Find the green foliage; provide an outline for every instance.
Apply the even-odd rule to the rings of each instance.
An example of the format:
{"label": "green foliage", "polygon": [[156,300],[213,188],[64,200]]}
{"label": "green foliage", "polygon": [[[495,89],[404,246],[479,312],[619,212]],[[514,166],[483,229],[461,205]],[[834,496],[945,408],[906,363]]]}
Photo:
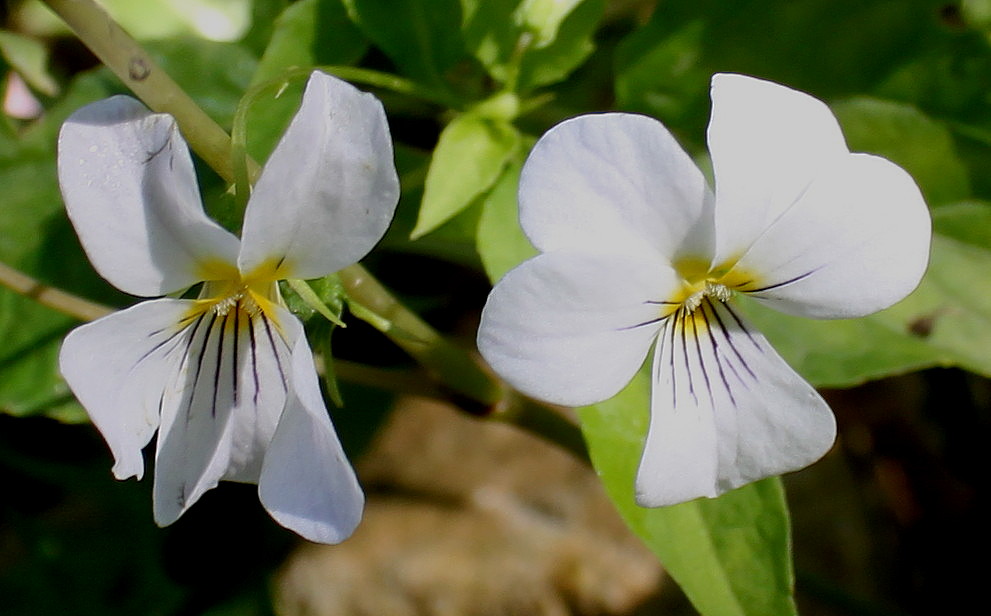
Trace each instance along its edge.
{"label": "green foliage", "polygon": [[414,239],[431,231],[463,210],[477,197],[489,189],[496,181],[509,159],[520,144],[520,135],[512,125],[500,120],[486,118],[470,112],[458,117],[446,126],[439,139],[426,177],[423,198],[417,223],[412,233]]}
{"label": "green foliage", "polygon": [[[62,212],[55,171],[54,140],[61,122],[79,106],[107,95],[107,90],[95,79],[80,80],[66,92],[59,105],[49,111],[48,117],[19,139],[0,139],[0,185],[5,187],[0,204],[0,260],[33,276],[43,283],[54,284],[77,292],[93,288],[91,296],[108,298],[108,287],[92,273]],[[4,341],[0,359],[0,412],[21,415],[45,413],[70,421],[82,421],[84,417],[55,368],[60,341],[73,323],[71,319],[0,286],[0,336]]]}
{"label": "green foliage", "polygon": [[582,0],[563,2],[553,2],[542,0],[461,0],[464,15],[462,28],[466,47],[486,68],[492,77],[512,90],[523,92],[561,80],[583,62],[594,48],[591,39],[601,17],[604,3],[600,0]]}
{"label": "green foliage", "polygon": [[307,68],[321,65],[352,64],[361,58],[368,48],[368,41],[349,19],[341,0],[302,0],[289,6],[276,20],[271,38],[260,60],[251,83],[256,84],[280,77],[285,70],[292,67]]}
{"label": "green foliage", "polygon": [[343,0],[352,19],[365,34],[371,40],[380,48],[401,71],[412,78],[433,86],[446,86],[445,74],[463,57],[464,51],[460,33],[460,7],[457,0]]}
{"label": "green foliage", "polygon": [[49,58],[48,49],[40,42],[34,39],[6,31],[0,31],[0,54],[12,68],[18,72],[31,87],[48,96],[55,96],[58,92],[58,86],[54,78],[50,73],[48,67]]}
{"label": "green foliage", "polygon": [[634,499],[634,479],[647,426],[650,387],[648,371],[644,370],[618,395],[607,401],[580,409],[580,416],[594,465],[615,505],[630,527],[658,557],[701,614],[708,616],[756,616],[797,614],[792,598],[793,577],[790,558],[789,518],[780,479],[772,478],[734,490],[715,500],[702,499],[670,507],[649,509],[637,506]]}
{"label": "green foliage", "polygon": [[833,110],[840,122],[851,151],[868,152],[886,157],[906,169],[921,187],[928,203],[933,207],[961,200],[970,195],[970,183],[967,169],[957,153],[951,132],[945,125],[928,117],[913,106],[865,97],[856,97],[833,104]]}
{"label": "green foliage", "polygon": [[526,259],[537,254],[520,227],[518,218],[517,189],[523,160],[514,160],[508,165],[500,178],[484,200],[477,230],[476,244],[484,269],[491,282],[495,283],[508,271]]}

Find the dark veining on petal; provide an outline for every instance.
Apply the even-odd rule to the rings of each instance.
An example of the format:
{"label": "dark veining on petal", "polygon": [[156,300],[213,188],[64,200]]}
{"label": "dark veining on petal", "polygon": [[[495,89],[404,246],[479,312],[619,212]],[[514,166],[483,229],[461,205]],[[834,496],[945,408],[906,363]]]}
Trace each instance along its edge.
{"label": "dark veining on petal", "polygon": [[260,388],[258,366],[257,345],[255,333],[255,323],[250,314],[248,327],[253,379],[254,387],[253,400],[253,404],[257,406]]}
{"label": "dark veining on petal", "polygon": [[[736,408],[737,404],[730,384],[727,378],[723,365],[724,358],[721,355],[718,342],[715,333],[709,320],[709,310],[715,315],[715,310],[709,298],[705,298],[700,308],[705,319],[709,333],[709,338],[713,354],[715,358],[720,378],[734,408]],[[725,360],[735,374],[736,370],[726,357]],[[740,378],[737,373],[737,378]]]}
{"label": "dark veining on petal", "polygon": [[694,380],[688,356],[687,328],[685,322],[689,314],[685,309],[681,309],[678,316],[678,321],[681,326],[681,333],[682,353],[685,364],[686,373],[688,377],[689,392],[692,396],[697,406],[698,398],[694,386]]}
{"label": "dark veining on petal", "polygon": [[[132,369],[136,367],[154,353],[170,342],[175,341],[177,348],[180,343],[180,336],[188,331],[191,322],[193,324],[193,328],[191,336],[195,335],[195,332],[203,318],[203,313],[196,316],[189,316],[185,317],[180,321],[176,330],[169,335],[166,339],[160,342],[140,357],[135,363]],[[167,326],[150,333],[147,337],[152,338],[172,328],[174,326]],[[174,348],[166,351],[166,355],[172,352]],[[187,341],[187,353],[188,351],[188,339]]]}
{"label": "dark veining on petal", "polygon": [[672,408],[677,408],[677,393],[676,378],[675,347],[676,319],[667,321],[667,326],[671,332],[669,349],[670,357],[671,380],[672,396]]}
{"label": "dark veining on petal", "polygon": [[[743,367],[755,381],[757,377],[755,373],[749,366],[739,350],[736,346],[722,318],[719,314],[718,308],[715,304],[710,303],[715,319],[728,345],[735,355]],[[741,323],[733,312],[727,307],[723,306],[734,318],[739,325]],[[744,329],[748,336],[749,338],[749,333]]]}
{"label": "dark veining on petal", "polygon": [[764,350],[763,349],[735,312],[727,306],[724,307],[732,317],[741,331],[745,333],[747,337],[753,344],[756,349],[763,354]]}
{"label": "dark veining on petal", "polygon": [[653,319],[630,326],[621,327],[618,331],[623,331],[636,329],[642,327],[652,325],[663,321],[668,317],[659,317],[654,319]]}
{"label": "dark veining on petal", "polygon": [[818,271],[821,268],[817,268],[810,271],[787,280],[755,289],[747,289],[741,288],[746,285],[740,285],[736,288],[740,291],[747,293],[758,293],[786,286],[804,279]]}
{"label": "dark veining on petal", "polygon": [[288,381],[286,373],[282,365],[271,326],[267,317],[263,312],[259,313],[266,330],[267,337],[271,347],[280,375],[284,391],[288,394]]}
{"label": "dark veining on petal", "polygon": [[188,361],[190,351],[197,332],[203,321],[207,313],[201,313],[197,318],[193,326],[186,339],[186,343],[182,358],[182,362],[183,364]]}
{"label": "dark veining on petal", "polygon": [[[229,312],[224,314],[219,329],[219,334],[217,344],[217,352],[213,378],[213,390],[211,406],[211,417],[216,417],[218,395],[221,383],[221,377],[223,370],[224,346],[227,328],[227,324],[230,314]],[[234,313],[238,312],[235,308]]]}
{"label": "dark veining on petal", "polygon": [[234,312],[233,336],[232,351],[232,363],[233,367],[232,374],[232,383],[233,405],[237,407],[239,394],[238,395],[239,361],[239,349],[240,327],[240,317],[241,311],[239,306]]}
{"label": "dark veining on petal", "polygon": [[[692,322],[692,327],[695,340],[695,345],[700,367],[704,378],[705,384],[711,402],[714,406],[716,402],[714,398],[707,367],[703,355],[696,318],[693,314],[688,315]],[[704,319],[704,312],[701,313]]]}
{"label": "dark veining on petal", "polygon": [[[211,321],[204,334],[203,341],[198,354],[192,387],[189,396],[186,411],[186,420],[189,421],[194,400],[197,392],[199,379],[201,374],[204,359],[209,343],[210,338],[217,320],[217,315],[211,315]],[[194,337],[190,336],[190,346]]]}

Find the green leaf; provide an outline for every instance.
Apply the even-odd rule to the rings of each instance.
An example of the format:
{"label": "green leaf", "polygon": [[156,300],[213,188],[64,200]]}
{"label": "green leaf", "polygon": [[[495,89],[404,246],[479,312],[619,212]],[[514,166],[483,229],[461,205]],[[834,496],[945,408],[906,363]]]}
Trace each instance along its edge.
{"label": "green leaf", "polygon": [[848,144],[852,151],[866,152],[883,156],[905,168],[917,181],[930,205],[938,205],[959,201],[970,196],[970,183],[967,169],[957,154],[953,138],[945,126],[931,119],[913,106],[865,97],[856,97],[830,106],[841,123]]}
{"label": "green leaf", "polygon": [[977,108],[986,109],[989,56],[986,43],[972,33],[955,32],[940,23],[934,4],[928,0],[836,0],[827,3],[816,0],[745,0],[734,2],[715,0],[671,0],[659,4],[650,21],[623,41],[616,53],[617,97],[622,108],[648,113],[668,122],[692,122],[692,134],[700,134],[707,117],[706,101],[709,77],[716,71],[738,72],[783,83],[826,100],[858,94],[868,94],[915,104],[930,115],[961,114],[977,117]]}
{"label": "green leaf", "polygon": [[642,370],[620,394],[607,401],[580,409],[580,418],[595,469],[602,478],[608,493],[629,526],[657,556],[700,613],[706,616],[786,616],[795,613],[790,546],[790,523],[780,479],[772,478],[740,488],[713,500],[702,499],[670,507],[651,509],[639,507],[634,501],[634,481],[647,425],[649,404],[649,370]]}
{"label": "green leaf", "polygon": [[556,39],[562,23],[583,0],[522,0],[514,13],[515,21],[525,29],[532,33],[534,37],[533,45],[538,48],[546,47]]}
{"label": "green leaf", "polygon": [[474,199],[488,190],[495,182],[511,156],[519,147],[521,139],[519,132],[507,122],[481,117],[471,112],[456,117],[441,133],[426,177],[423,199],[416,225],[411,234],[414,239],[430,232],[469,206]]}
{"label": "green leaf", "polygon": [[[33,125],[20,141],[0,139],[0,185],[4,186],[4,197],[0,201],[0,260],[34,277],[44,284],[53,285],[101,301],[119,301],[123,298],[98,277],[89,265],[63,211],[55,171],[55,136],[63,120],[78,107],[108,95],[109,91],[100,78],[89,76],[74,82],[60,103],[49,109],[41,122]],[[74,320],[0,286],[0,337],[5,341],[0,356],[0,412],[16,415],[46,414],[65,421],[83,421],[86,417],[57,372],[57,356],[62,337],[76,324]]]}
{"label": "green leaf", "polygon": [[291,5],[276,19],[274,31],[252,79],[253,85],[278,77],[288,68],[297,67],[305,68],[320,65],[351,64],[359,60],[368,48],[368,41],[349,19],[341,0],[302,0]]}
{"label": "green leaf", "polygon": [[461,0],[463,22],[461,27],[465,47],[486,69],[497,82],[504,84],[509,81],[514,70],[511,66],[521,51],[520,45],[523,34],[518,22],[513,19],[513,13],[520,0]]}
{"label": "green leaf", "polygon": [[0,51],[5,59],[31,87],[48,96],[55,96],[58,92],[58,84],[48,70],[49,58],[48,48],[39,41],[28,37],[7,31],[0,30]]}
{"label": "green leaf", "polygon": [[591,37],[602,15],[604,3],[599,0],[568,0],[564,2],[540,0],[461,0],[464,21],[462,27],[465,46],[482,64],[496,81],[518,92],[525,92],[533,88],[561,80],[585,60],[594,48]]}
{"label": "green leaf", "polygon": [[[603,15],[605,4],[604,0],[583,0],[557,25],[555,38],[546,44],[536,44],[529,48],[522,61],[516,91],[524,93],[535,88],[552,84],[562,80],[584,62],[595,49],[593,37]],[[545,23],[544,30],[545,34],[551,30]]]}
{"label": "green leaf", "polygon": [[934,215],[933,221],[934,231],[948,238],[986,250],[991,250],[991,204],[975,201],[965,201],[940,208]]}
{"label": "green leaf", "polygon": [[495,185],[484,199],[476,237],[476,247],[487,275],[492,283],[500,279],[506,272],[537,253],[523,232],[519,224],[518,203],[517,196],[522,160],[514,160],[508,165]]}
{"label": "green leaf", "polygon": [[443,86],[445,82],[444,74],[464,56],[464,47],[460,36],[461,8],[458,0],[343,0],[352,20],[392,61],[407,76],[433,86]]}

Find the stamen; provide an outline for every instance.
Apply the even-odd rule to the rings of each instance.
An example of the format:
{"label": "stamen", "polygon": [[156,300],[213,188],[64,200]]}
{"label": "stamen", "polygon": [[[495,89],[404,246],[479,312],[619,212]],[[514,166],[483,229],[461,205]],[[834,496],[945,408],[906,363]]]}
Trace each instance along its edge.
{"label": "stamen", "polygon": [[712,297],[723,302],[728,301],[732,296],[732,291],[723,284],[715,283],[710,280],[706,280],[702,289],[695,292],[684,301],[684,308],[690,313],[694,312],[702,303],[706,297]]}
{"label": "stamen", "polygon": [[237,306],[243,294],[242,293],[238,293],[224,298],[213,305],[212,309],[214,313],[219,316],[226,316],[230,311],[232,309]]}
{"label": "stamen", "polygon": [[215,302],[210,308],[216,316],[226,316],[231,310],[236,308],[240,311],[245,312],[249,317],[254,315],[260,311],[260,307],[247,289],[243,288]]}

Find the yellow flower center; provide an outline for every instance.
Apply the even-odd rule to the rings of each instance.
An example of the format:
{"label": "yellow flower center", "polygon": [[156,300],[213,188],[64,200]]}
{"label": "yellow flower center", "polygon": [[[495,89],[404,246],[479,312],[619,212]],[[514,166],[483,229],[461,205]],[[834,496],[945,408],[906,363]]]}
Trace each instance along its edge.
{"label": "yellow flower center", "polygon": [[199,296],[183,321],[187,321],[206,313],[211,313],[217,316],[225,316],[235,309],[246,317],[245,323],[253,317],[262,314],[278,326],[279,320],[274,307],[282,302],[277,283],[279,274],[277,264],[266,262],[247,275],[242,276],[235,266],[224,263],[207,263],[201,267],[205,281]]}
{"label": "yellow flower center", "polygon": [[688,314],[693,313],[707,297],[723,302],[732,298],[734,290],[739,290],[752,282],[752,278],[741,272],[731,262],[711,267],[707,260],[694,257],[686,257],[675,261],[674,267],[682,280],[682,286],[671,300],[664,304],[669,307],[668,315],[683,309]]}

